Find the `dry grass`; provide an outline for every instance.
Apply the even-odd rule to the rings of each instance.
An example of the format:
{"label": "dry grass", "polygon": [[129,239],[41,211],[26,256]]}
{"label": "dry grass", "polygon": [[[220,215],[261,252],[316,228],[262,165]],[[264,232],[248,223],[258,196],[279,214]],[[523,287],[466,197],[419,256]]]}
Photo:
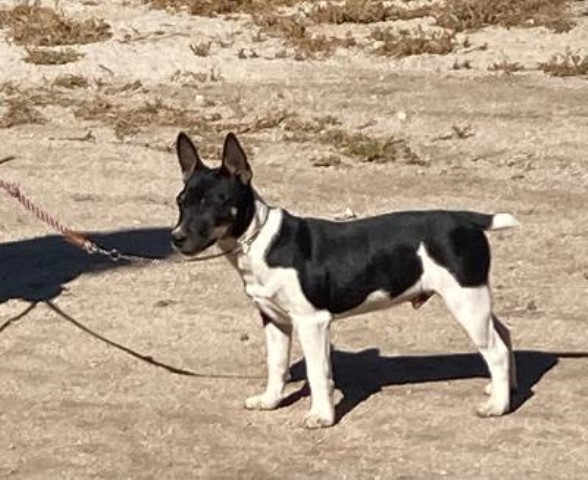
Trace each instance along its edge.
{"label": "dry grass", "polygon": [[314,167],[336,167],[342,164],[341,158],[334,154],[329,154],[311,159],[311,162]]}
{"label": "dry grass", "polygon": [[471,60],[467,59],[466,59],[462,61],[461,62],[456,59],[453,64],[452,67],[453,70],[468,70],[472,69]]}
{"label": "dry grass", "polygon": [[415,8],[411,8],[399,7],[395,5],[389,5],[388,2],[369,0],[345,0],[344,4],[339,3],[327,2],[326,4],[314,6],[308,15],[317,23],[327,23],[340,24],[347,23],[366,24],[380,22],[418,18],[430,15],[433,12],[429,6],[422,6]]}
{"label": "dry grass", "polygon": [[338,152],[347,156],[363,162],[384,163],[400,161],[410,164],[425,164],[412,149],[404,139],[392,137],[382,138],[373,137],[359,132],[349,132],[339,127],[340,123],[335,117],[327,116],[308,118],[302,118],[294,114],[289,114],[283,121],[283,127],[285,131],[284,139],[288,141],[305,142],[316,142],[333,147]]}
{"label": "dry grass", "polygon": [[61,65],[77,61],[84,55],[71,48],[59,49],[35,48],[26,48],[26,55],[24,58],[24,62],[40,65]]}
{"label": "dry grass", "polygon": [[[438,25],[458,32],[493,25],[508,27],[525,27],[544,26],[558,32],[568,31],[574,26],[568,0],[447,0],[440,3],[426,4],[415,7],[394,5],[382,0],[346,0],[342,3],[329,1],[311,7],[307,14],[308,19],[315,23],[326,23],[341,24],[345,23],[366,24],[385,21],[406,20],[428,16],[434,17]],[[300,2],[296,0],[209,0],[205,1],[183,0],[142,0],[157,8],[184,9],[195,15],[210,16],[225,14],[243,13],[260,16],[275,15],[279,7],[291,7]]]}
{"label": "dry grass", "polygon": [[437,25],[457,32],[481,28],[492,25],[496,25],[504,27],[529,27],[544,26],[557,32],[564,32],[570,30],[574,25],[569,8],[569,0],[446,0],[443,4],[435,8],[434,14]]}
{"label": "dry grass", "polygon": [[588,75],[588,57],[579,53],[575,53],[569,50],[562,54],[555,54],[548,62],[540,64],[540,67],[542,71],[550,75],[559,77],[576,76],[584,76]]}
{"label": "dry grass", "polygon": [[9,99],[5,102],[12,102],[18,105],[22,105],[31,109],[35,107],[57,106],[68,107],[72,106],[76,100],[70,95],[64,95],[58,90],[43,86],[32,88],[23,88],[13,82],[7,82],[0,85],[0,93],[4,94]]}
{"label": "dry grass", "polygon": [[46,119],[39,111],[34,108],[26,98],[18,97],[8,98],[5,102],[6,110],[0,118],[0,128],[8,128],[20,125],[31,124],[42,124],[46,123]]}
{"label": "dry grass", "polygon": [[255,24],[261,28],[264,33],[270,36],[281,38],[290,46],[294,48],[296,60],[302,60],[310,58],[325,57],[330,55],[338,48],[349,48],[357,44],[355,38],[349,34],[343,38],[332,36],[329,37],[323,34],[313,34],[308,30],[309,25],[306,19],[293,16],[273,15],[257,15],[253,17]]}
{"label": "dry grass", "polygon": [[109,25],[102,20],[93,18],[80,21],[66,18],[50,8],[33,6],[18,6],[8,10],[0,10],[0,28],[10,28],[10,36],[15,43],[21,45],[48,46],[56,46],[78,44],[86,44],[105,40],[111,37],[112,33]]}
{"label": "dry grass", "polygon": [[525,67],[517,62],[510,62],[505,59],[500,62],[495,62],[487,68],[490,71],[499,72],[503,72],[507,74],[511,74],[516,72],[525,70]]}
{"label": "dry grass", "polygon": [[[490,2],[486,0],[447,0],[443,2],[423,4],[416,7],[402,6],[379,0],[346,0],[342,2],[329,1],[309,6],[304,14],[279,13],[280,7],[291,7],[301,2],[294,0],[209,0],[200,2],[192,0],[142,0],[157,8],[183,9],[195,15],[212,16],[238,13],[251,15],[254,24],[260,27],[256,34],[258,40],[271,36],[283,39],[287,46],[294,48],[294,59],[299,60],[329,57],[339,48],[348,48],[356,46],[357,42],[350,34],[344,38],[312,33],[309,28],[314,25],[325,23],[340,24],[349,23],[362,24],[418,18],[428,16],[435,18],[436,24],[446,30],[430,34],[426,33],[420,28],[413,32],[405,30],[377,29],[372,37],[383,42],[375,51],[376,54],[399,57],[428,53],[442,55],[453,51],[455,46],[455,32],[482,28],[491,25],[507,27],[521,27],[544,26],[559,32],[567,31],[574,26],[567,0],[498,0]],[[194,52],[201,56],[207,56],[210,50],[206,48],[195,48]],[[284,49],[275,58],[283,58],[290,53]],[[238,58],[250,58],[243,51]]]}
{"label": "dry grass", "polygon": [[309,141],[311,135],[319,134],[327,130],[327,129],[341,125],[341,122],[336,118],[330,115],[322,116],[317,116],[310,118],[303,118],[295,114],[290,114],[284,126],[284,130],[287,132],[286,139],[292,141]]}
{"label": "dry grass", "polygon": [[461,125],[452,125],[450,133],[446,134],[440,135],[434,138],[433,141],[448,140],[462,139],[466,139],[474,136],[475,134],[470,124],[466,123]]}
{"label": "dry grass", "polygon": [[373,39],[382,43],[374,49],[374,53],[387,56],[401,57],[424,54],[433,54],[444,55],[449,53],[453,50],[457,43],[453,32],[449,32],[444,30],[437,30],[429,32],[425,32],[421,27],[413,30],[395,30],[391,28],[383,29],[378,28],[373,31],[370,36]]}
{"label": "dry grass", "polygon": [[172,82],[188,86],[189,85],[196,86],[200,84],[209,82],[213,83],[221,81],[223,78],[221,71],[218,69],[213,67],[207,72],[196,72],[177,70],[171,75],[170,80]]}
{"label": "dry grass", "polygon": [[[33,106],[59,105],[73,109],[76,118],[100,123],[113,128],[116,137],[122,140],[150,128],[166,126],[185,130],[207,140],[209,145],[217,145],[228,130],[243,134],[259,134],[269,130],[282,129],[285,141],[314,142],[332,147],[336,152],[363,162],[383,163],[400,161],[410,164],[425,164],[403,139],[392,137],[380,138],[357,132],[349,132],[342,128],[339,120],[332,116],[303,117],[289,110],[273,110],[247,119],[236,121],[227,121],[218,113],[206,108],[191,110],[165,103],[161,99],[132,106],[114,103],[113,98],[121,97],[100,95],[88,100],[56,89],[22,90],[9,82],[0,86],[0,92],[9,97],[8,108],[0,121],[0,127],[4,128],[27,123],[44,123],[45,119]],[[84,86],[88,83],[83,77],[63,76],[54,84],[68,88],[76,85]],[[211,148],[207,153],[216,156],[218,148]],[[340,163],[332,159],[327,162],[333,165]]]}
{"label": "dry grass", "polygon": [[200,1],[190,0],[143,0],[143,3],[148,3],[157,8],[181,10],[185,10],[194,15],[214,17],[213,16],[230,14],[243,13],[251,14],[263,12],[271,12],[280,7],[286,7],[295,5],[299,0],[204,0]]}
{"label": "dry grass", "polygon": [[212,44],[211,40],[207,42],[193,43],[190,46],[190,48],[195,55],[201,57],[209,57]]}
{"label": "dry grass", "polygon": [[[134,135],[148,127],[169,126],[195,133],[199,136],[205,137],[215,144],[226,131],[233,131],[240,134],[258,134],[268,130],[283,129],[285,140],[303,142],[315,142],[331,146],[340,153],[364,162],[384,163],[398,161],[413,164],[423,163],[407,144],[405,140],[392,137],[384,138],[375,138],[362,133],[352,133],[340,128],[340,122],[331,116],[304,118],[288,110],[276,110],[265,113],[244,121],[234,122],[224,122],[220,114],[180,108],[168,105],[159,100],[131,108],[114,104],[102,97],[97,97],[93,101],[81,104],[75,112],[76,117],[86,120],[98,121],[111,126],[119,139]],[[216,154],[216,148],[209,153]]]}
{"label": "dry grass", "polygon": [[332,146],[345,155],[355,158],[363,162],[383,163],[396,162],[401,162],[409,164],[424,164],[416,153],[412,151],[407,142],[403,139],[393,137],[381,138],[372,137],[363,133],[357,132],[350,132],[340,129],[329,130],[318,136],[317,140],[321,142]]}
{"label": "dry grass", "polygon": [[138,134],[148,128],[167,126],[196,132],[200,135],[211,135],[219,133],[235,125],[227,126],[223,124],[221,115],[217,113],[209,113],[202,110],[189,110],[164,103],[160,98],[152,102],[147,101],[137,106],[131,106],[114,103],[104,96],[98,96],[91,100],[80,102],[74,112],[75,117],[88,121],[97,121],[113,128],[116,137],[122,140],[126,137]]}
{"label": "dry grass", "polygon": [[89,86],[90,82],[84,77],[80,75],[70,74],[59,76],[53,80],[52,85],[56,87],[69,89],[80,88],[85,88]]}

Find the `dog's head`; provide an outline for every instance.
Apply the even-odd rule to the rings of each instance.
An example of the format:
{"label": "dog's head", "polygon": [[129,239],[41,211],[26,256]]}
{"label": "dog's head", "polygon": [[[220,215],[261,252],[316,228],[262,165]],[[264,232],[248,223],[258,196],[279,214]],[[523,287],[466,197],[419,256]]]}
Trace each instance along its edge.
{"label": "dog's head", "polygon": [[221,167],[210,168],[202,162],[195,146],[186,134],[180,133],[177,139],[176,147],[184,182],[184,187],[177,197],[177,203],[179,210],[179,220],[172,232],[172,242],[175,248],[185,255],[196,255],[221,239],[228,237],[238,238],[246,229],[253,215],[254,205],[254,196],[251,184],[252,173],[245,154],[235,135],[230,132],[226,137],[223,149]]}

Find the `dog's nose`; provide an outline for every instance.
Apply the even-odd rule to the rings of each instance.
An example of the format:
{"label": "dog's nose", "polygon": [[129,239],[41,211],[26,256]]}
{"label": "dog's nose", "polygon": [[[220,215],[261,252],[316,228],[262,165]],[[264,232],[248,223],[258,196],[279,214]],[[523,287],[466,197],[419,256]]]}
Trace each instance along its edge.
{"label": "dog's nose", "polygon": [[185,232],[182,228],[177,228],[171,231],[172,242],[177,246],[181,246],[185,241],[187,237],[186,233]]}

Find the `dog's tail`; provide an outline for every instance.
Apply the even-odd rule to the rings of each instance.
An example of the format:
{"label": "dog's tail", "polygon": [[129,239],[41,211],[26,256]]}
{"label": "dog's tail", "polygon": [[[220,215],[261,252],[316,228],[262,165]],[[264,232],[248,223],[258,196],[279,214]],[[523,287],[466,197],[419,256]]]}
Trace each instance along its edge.
{"label": "dog's tail", "polygon": [[491,231],[496,230],[501,230],[515,227],[520,225],[519,223],[513,215],[508,213],[498,213],[491,216],[492,220],[490,226],[485,229]]}
{"label": "dog's tail", "polygon": [[512,214],[507,213],[487,214],[472,212],[463,212],[466,216],[466,221],[485,231],[491,231],[507,229],[518,226],[519,223]]}

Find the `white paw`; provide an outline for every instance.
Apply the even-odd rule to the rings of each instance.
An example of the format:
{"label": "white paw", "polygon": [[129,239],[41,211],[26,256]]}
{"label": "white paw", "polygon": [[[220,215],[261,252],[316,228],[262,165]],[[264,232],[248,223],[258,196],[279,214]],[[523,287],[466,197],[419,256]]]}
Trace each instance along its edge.
{"label": "white paw", "polygon": [[282,399],[282,397],[277,397],[270,396],[264,393],[264,394],[252,396],[247,398],[244,405],[246,409],[253,410],[270,410],[274,409],[278,406]]}
{"label": "white paw", "polygon": [[303,424],[306,429],[316,429],[329,427],[334,424],[334,412],[327,415],[310,412],[305,418]]}
{"label": "white paw", "polygon": [[503,405],[497,404],[490,397],[489,401],[479,406],[477,410],[477,415],[480,417],[485,418],[499,416],[503,415],[509,411],[509,407],[508,403]]}

